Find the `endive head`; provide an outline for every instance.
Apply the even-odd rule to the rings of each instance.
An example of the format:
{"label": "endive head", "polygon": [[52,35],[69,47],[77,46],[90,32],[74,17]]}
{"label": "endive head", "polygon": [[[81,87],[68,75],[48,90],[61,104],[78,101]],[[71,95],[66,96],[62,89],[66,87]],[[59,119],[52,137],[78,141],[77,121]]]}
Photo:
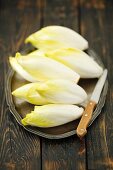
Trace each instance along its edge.
{"label": "endive head", "polygon": [[58,79],[54,80],[49,80],[43,83],[46,85],[44,89],[43,87],[40,89],[37,88],[37,91],[44,97],[50,102],[48,103],[52,103],[69,104],[77,104],[81,103],[87,99],[87,95],[84,89],[72,81],[70,81],[63,79]]}
{"label": "endive head", "polygon": [[35,109],[31,113],[26,115],[26,117],[22,119],[22,124],[25,125],[29,125],[34,126],[47,128],[48,127],[52,127],[64,124],[74,120],[80,118],[83,112],[83,108],[79,107],[75,105],[71,105],[51,104],[47,104],[49,105],[39,106],[35,106]]}
{"label": "endive head", "polygon": [[26,100],[30,103],[37,105],[42,104],[52,103],[67,104],[77,104],[81,103],[86,100],[87,96],[87,95],[83,88],[76,84],[72,81],[65,80],[61,79],[56,79],[58,80],[51,80],[44,82],[31,83],[23,86],[17,89],[13,92],[11,93],[15,96]]}
{"label": "endive head", "polygon": [[95,61],[86,53],[78,49],[74,48],[62,48],[48,52],[46,50],[45,54],[46,56],[55,60],[62,63],[63,64],[69,67],[73,70],[77,72],[77,73],[80,74],[81,79],[82,78],[94,78],[98,77],[102,74],[103,70],[103,68]]}
{"label": "endive head", "polygon": [[26,43],[30,42],[31,44],[37,48],[45,50],[52,50],[57,49],[63,47],[73,47],[80,48],[78,49],[84,50],[88,48],[88,43],[81,35],[74,31],[68,28],[61,26],[48,26],[46,27],[45,27],[33,34],[28,37],[25,41]]}
{"label": "endive head", "polygon": [[47,81],[49,79],[64,79],[71,80],[75,82],[79,82],[78,81],[80,77],[79,74],[74,71],[68,67],[59,62],[47,57],[39,55],[41,54],[37,52],[33,52],[32,54],[26,55],[24,56],[18,53],[16,55],[16,59],[19,64],[20,64],[23,69],[36,79],[40,81]]}

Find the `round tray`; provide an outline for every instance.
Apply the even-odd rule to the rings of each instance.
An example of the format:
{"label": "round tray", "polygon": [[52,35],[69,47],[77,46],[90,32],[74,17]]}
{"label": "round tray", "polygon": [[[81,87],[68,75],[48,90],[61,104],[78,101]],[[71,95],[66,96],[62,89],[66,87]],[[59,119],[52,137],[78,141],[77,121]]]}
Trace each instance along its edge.
{"label": "round tray", "polygon": [[[51,139],[59,139],[68,137],[76,134],[76,129],[78,124],[80,120],[76,120],[66,124],[60,126],[49,128],[43,128],[28,126],[23,126],[21,122],[21,119],[34,108],[34,105],[28,103],[13,96],[12,97],[11,91],[12,91],[21,86],[29,82],[27,82],[27,81],[22,78],[14,71],[10,68],[9,72],[8,70],[6,85],[6,98],[9,109],[19,124],[25,129],[30,132],[43,137]],[[100,113],[104,105],[108,87],[108,80],[106,80],[101,94],[100,99],[97,105],[95,110],[94,110],[92,118],[89,125],[89,127]],[[86,91],[88,95],[88,100],[84,103],[84,107],[86,105],[89,100],[97,81],[97,79],[81,79],[79,83]],[[91,57],[93,57],[96,62],[104,68],[104,66],[100,58],[94,51],[90,49],[86,51]],[[28,52],[28,49],[26,52],[26,50],[23,52],[24,54]]]}

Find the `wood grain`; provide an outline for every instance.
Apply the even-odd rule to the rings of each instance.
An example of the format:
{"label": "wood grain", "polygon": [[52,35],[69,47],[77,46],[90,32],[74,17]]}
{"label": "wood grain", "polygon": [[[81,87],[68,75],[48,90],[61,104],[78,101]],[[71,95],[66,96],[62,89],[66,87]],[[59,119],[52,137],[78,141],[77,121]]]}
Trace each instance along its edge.
{"label": "wood grain", "polygon": [[0,126],[1,134],[1,138],[0,143],[1,141],[0,164],[0,169],[3,170],[26,170],[36,169],[41,170],[40,138],[37,136],[31,134],[26,131],[21,127],[18,124],[15,119],[9,111],[5,99],[5,83],[7,68],[8,56],[13,53],[19,50],[20,47],[23,46],[23,42],[26,36],[32,32],[36,31],[36,29],[40,28],[40,4],[38,3],[33,3],[33,7],[31,1],[24,2],[21,0],[16,3],[14,2],[16,1],[11,1],[11,5],[9,1],[7,1],[7,3],[2,1],[1,5],[0,21],[1,25],[0,34],[0,44],[1,54],[0,63],[1,67],[0,72],[1,72],[0,77],[0,96],[1,114],[0,118],[1,123]]}
{"label": "wood grain", "polygon": [[78,136],[74,136],[69,138],[61,140],[56,140],[52,141],[45,139],[42,140],[42,169],[45,170],[64,170],[62,169],[69,170],[75,170],[73,169],[81,170],[86,169],[85,158],[85,154],[86,150],[85,149],[85,145],[84,140],[81,140],[81,141],[76,137]]}
{"label": "wood grain", "polygon": [[78,32],[79,32],[79,5],[78,0],[54,0],[48,1],[50,0],[44,0],[43,2],[44,6],[43,13],[44,11],[43,16],[43,26],[52,25],[59,25],[68,27],[73,29]]}
{"label": "wood grain", "polygon": [[[45,170],[69,170],[73,169],[72,170],[76,169],[77,170],[81,170],[86,169],[86,157],[85,153],[86,153],[85,145],[85,141],[84,138],[81,142],[77,137],[78,136],[75,136],[68,139],[61,140],[59,141],[52,141],[43,139],[42,142],[42,169]],[[53,1],[55,0],[50,1],[48,0],[44,3],[44,7],[43,22],[44,26],[49,25],[59,25],[66,26],[73,29],[77,31],[79,31],[79,19],[78,21],[79,10],[78,1],[68,0],[59,0]]]}
{"label": "wood grain", "polygon": [[[113,170],[113,119],[112,121],[113,113],[113,63],[112,59],[113,55],[112,49],[113,43],[113,36],[112,32],[113,28],[113,4],[112,0],[107,1],[103,0],[97,1],[99,0],[31,0],[1,0],[0,3],[0,170],[72,170]],[[87,137],[82,140],[79,140],[76,135],[66,139],[58,140],[50,140],[44,139],[27,132],[20,126],[18,124],[15,119],[9,111],[5,98],[5,80],[7,79],[6,75],[8,68],[8,56],[13,54],[24,47],[24,40],[29,34],[46,25],[60,25],[69,27],[79,32],[88,40],[90,45],[102,58],[105,65],[108,69],[109,89],[105,106],[103,109],[101,114],[91,126],[88,130]]]}
{"label": "wood grain", "polygon": [[100,6],[99,4],[98,6],[98,1],[92,1],[94,0],[89,1],[81,0],[81,32],[84,37],[88,40],[91,47],[95,49],[101,57],[105,65],[108,69],[109,87],[108,95],[107,96],[106,103],[102,111],[101,115],[100,115],[89,129],[88,131],[86,143],[87,143],[87,163],[88,169],[109,170],[113,169],[113,126],[112,122],[113,112],[113,106],[111,101],[113,98],[112,94],[113,90],[112,81],[113,83],[113,74],[112,70],[113,68],[112,63],[111,65],[113,55],[112,50],[113,37],[111,29],[113,28],[113,24],[111,22],[113,19],[113,2],[101,0]]}

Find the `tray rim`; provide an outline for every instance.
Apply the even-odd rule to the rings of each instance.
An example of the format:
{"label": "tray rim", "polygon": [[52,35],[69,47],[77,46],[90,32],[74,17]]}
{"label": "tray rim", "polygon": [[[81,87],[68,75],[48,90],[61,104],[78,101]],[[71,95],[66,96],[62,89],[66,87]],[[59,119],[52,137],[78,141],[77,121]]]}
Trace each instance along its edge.
{"label": "tray rim", "polygon": [[[10,68],[7,73],[6,80],[5,85],[6,83],[5,89],[6,101],[10,111],[20,126],[21,126],[26,130],[32,133],[45,138],[50,139],[59,139],[66,138],[72,136],[76,134],[76,129],[59,135],[53,135],[39,131],[39,130],[36,131],[26,126],[26,127],[20,122],[21,118],[21,117],[17,111],[13,102],[11,91],[11,84],[12,78],[15,72],[11,67]],[[88,127],[91,126],[91,125],[94,121],[99,115],[100,114],[103,107],[104,106],[107,93],[108,87],[108,80],[107,78],[103,88],[101,95],[102,96],[103,94],[103,96],[102,100],[100,96],[100,98],[96,108],[94,112],[93,111],[93,115]],[[88,49],[88,53],[93,57],[94,57],[95,60],[97,57],[100,64],[104,68],[105,68],[103,63],[100,58],[96,53],[94,50],[90,49]]]}

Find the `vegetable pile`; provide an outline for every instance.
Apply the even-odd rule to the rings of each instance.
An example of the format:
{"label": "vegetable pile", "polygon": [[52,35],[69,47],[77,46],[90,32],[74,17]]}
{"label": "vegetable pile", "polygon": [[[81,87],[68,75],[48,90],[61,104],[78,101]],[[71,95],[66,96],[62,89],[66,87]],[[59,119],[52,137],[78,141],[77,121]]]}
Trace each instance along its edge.
{"label": "vegetable pile", "polygon": [[88,54],[84,52],[88,47],[88,42],[80,35],[74,31],[68,28],[60,26],[50,26],[43,28],[25,39],[25,43],[31,43],[37,50],[25,55],[21,55],[18,51],[14,57],[9,56],[9,61],[13,69],[23,78],[28,81],[28,84],[18,88],[12,92],[12,95],[18,98],[23,99],[31,104],[35,105],[34,110],[27,114],[25,118],[21,121],[23,125],[28,125],[42,127],[52,127],[64,124],[74,120],[80,118],[83,112],[83,108],[78,106],[78,104],[83,103],[87,99],[87,95],[84,89],[77,84],[81,78],[96,78],[100,77],[104,69],[97,64]]}

